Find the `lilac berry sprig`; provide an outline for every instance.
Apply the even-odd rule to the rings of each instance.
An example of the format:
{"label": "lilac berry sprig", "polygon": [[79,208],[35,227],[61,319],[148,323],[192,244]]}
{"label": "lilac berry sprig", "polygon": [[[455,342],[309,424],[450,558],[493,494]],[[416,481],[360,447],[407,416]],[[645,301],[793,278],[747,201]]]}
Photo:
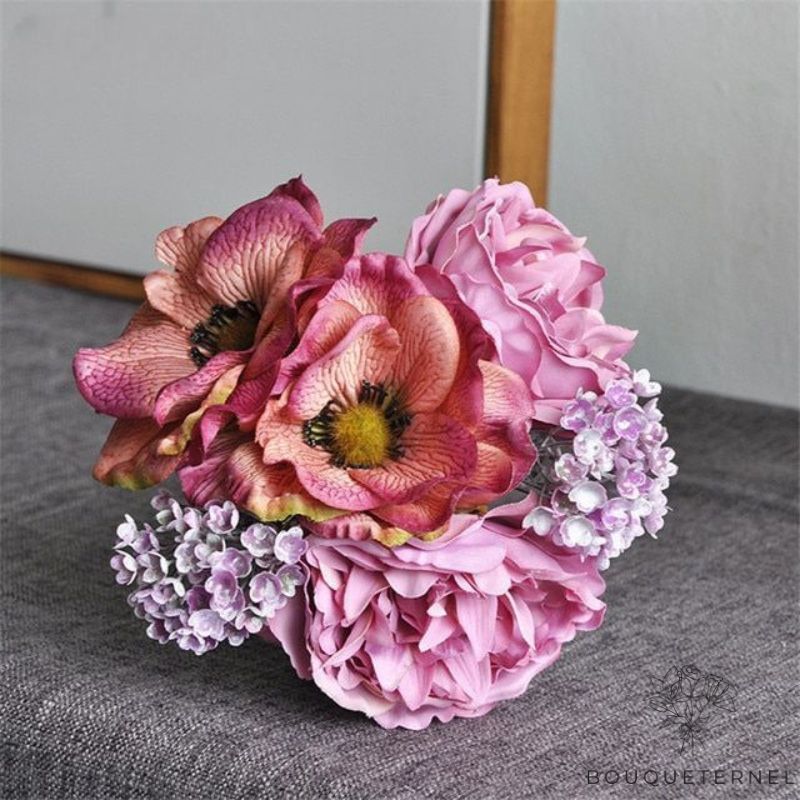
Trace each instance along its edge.
{"label": "lilac berry sprig", "polygon": [[111,564],[119,584],[131,587],[128,601],[137,616],[148,622],[147,635],[163,644],[172,641],[181,648],[199,655],[216,648],[222,641],[237,646],[252,634],[257,634],[306,580],[301,561],[307,547],[303,529],[296,525],[281,529],[262,523],[243,513],[230,501],[209,504],[202,509],[182,505],[166,492],[160,491],[150,502],[156,513],[155,526],[145,523],[141,528],[129,514],[119,526]]}
{"label": "lilac berry sprig", "polygon": [[663,526],[663,518],[668,511],[666,491],[677,469],[672,448],[665,446],[668,435],[658,403],[661,385],[651,380],[648,370],[640,370],[608,383],[603,394],[579,391],[575,399],[565,407],[558,428],[538,431],[535,438],[539,455],[532,477],[532,489],[538,505],[525,517],[524,525],[540,536],[549,538],[558,545],[576,551],[584,558],[596,558],[599,569],[606,569],[612,559],[627,549],[637,537],[646,532],[654,537]]}

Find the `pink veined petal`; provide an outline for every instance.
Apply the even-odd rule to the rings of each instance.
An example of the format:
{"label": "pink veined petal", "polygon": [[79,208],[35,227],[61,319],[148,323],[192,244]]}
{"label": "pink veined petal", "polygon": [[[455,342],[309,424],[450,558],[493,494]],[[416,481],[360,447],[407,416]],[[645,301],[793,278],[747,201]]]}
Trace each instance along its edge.
{"label": "pink veined petal", "polygon": [[197,368],[189,355],[190,345],[186,331],[147,304],[145,302],[134,315],[122,335],[113,343],[98,349],[81,348],[72,362],[75,380],[82,395],[97,411],[117,417],[137,418],[151,415],[157,394],[166,385],[194,372]]}
{"label": "pink veined petal", "polygon": [[217,381],[229,370],[245,363],[250,351],[224,351],[216,355],[203,367],[195,372],[165,386],[158,394],[155,402],[153,415],[156,421],[162,425],[168,422],[181,419],[197,408]]}
{"label": "pink veined petal", "polygon": [[234,305],[240,301],[253,301],[265,317],[270,318],[283,304],[291,286],[302,277],[306,259],[313,249],[319,246],[322,237],[318,226],[303,206],[294,198],[283,194],[272,195],[244,206],[232,214],[211,236],[206,244],[198,271],[197,281],[208,293],[225,305]]}
{"label": "pink veined petal", "polygon": [[345,337],[325,356],[311,365],[294,384],[289,397],[288,410],[296,420],[310,420],[321,411],[330,400],[335,399],[347,404],[356,404],[363,380],[377,384],[384,382],[399,349],[399,337],[385,318],[373,315],[360,318]]}
{"label": "pink veined petal", "polygon": [[419,413],[414,416],[409,427],[401,436],[403,454],[396,460],[387,458],[381,466],[367,469],[353,469],[349,471],[354,480],[370,489],[386,503],[404,503],[421,497],[429,487],[443,481],[468,479],[474,470],[477,459],[477,447],[471,433],[461,424],[443,415]]}
{"label": "pink veined petal", "polygon": [[376,216],[368,219],[348,218],[336,220],[323,231],[324,246],[336,250],[342,257],[345,262],[359,252],[363,240],[367,232],[377,221]]}
{"label": "pink veined petal", "polygon": [[502,366],[486,361],[480,361],[479,366],[483,377],[484,397],[484,423],[489,424],[499,422],[503,423],[530,418],[533,413],[533,400],[529,388],[519,376]]}
{"label": "pink veined petal", "polygon": [[305,330],[297,346],[281,363],[281,378],[285,381],[297,378],[307,366],[322,358],[342,340],[358,321],[361,316],[355,307],[344,301],[334,301],[318,309]]}
{"label": "pink veined petal", "polygon": [[[441,298],[447,307],[459,331],[462,344],[458,368],[452,389],[438,410],[454,418],[471,428],[475,427],[481,420],[483,413],[483,380],[479,365],[480,360],[491,359],[494,355],[494,346],[476,314],[459,300]],[[449,291],[455,294],[455,289],[446,277],[437,274],[438,281],[446,281],[449,285]]]}
{"label": "pink veined petal", "polygon": [[396,503],[375,508],[372,513],[382,520],[404,530],[419,534],[430,533],[446,524],[459,498],[460,488],[455,484],[443,482],[426,489],[422,497],[407,503]]}
{"label": "pink veined petal", "polygon": [[263,520],[280,520],[292,516],[299,515],[311,520],[326,520],[337,512],[310,495],[304,488],[290,464],[267,465],[263,463],[261,450],[253,441],[246,441],[231,454],[228,470],[230,491],[232,500]]}
{"label": "pink veined petal", "polygon": [[205,412],[200,422],[200,434],[204,448],[208,447],[213,439],[223,428],[234,420],[241,430],[250,431],[254,429],[274,388],[281,357],[291,341],[292,326],[280,327],[276,326],[259,343],[250,357],[233,391],[223,405],[215,405]]}
{"label": "pink veined petal", "polygon": [[378,522],[367,513],[354,513],[340,516],[332,519],[309,525],[309,529],[318,536],[328,539],[344,539],[356,541],[364,541],[376,538],[380,535],[382,528]]}
{"label": "pink veined petal", "polygon": [[[192,457],[190,465],[183,466],[179,473],[182,489],[188,501],[193,504],[200,506],[211,500],[222,497],[230,497],[230,479],[228,464],[234,451],[248,440],[246,435],[236,431],[227,431],[218,435],[202,453],[202,458]],[[191,446],[191,452],[194,457],[194,446]]]}
{"label": "pink veined petal", "polygon": [[324,223],[323,213],[319,202],[315,194],[305,183],[301,175],[278,186],[272,191],[268,197],[273,198],[282,196],[296,200],[307,212],[315,223],[317,227],[321,228]]}
{"label": "pink veined petal", "polygon": [[[485,442],[477,442],[477,459],[476,468],[470,479],[470,489],[462,495],[458,505],[462,508],[471,508],[488,503],[514,488],[515,484],[511,485],[514,474],[512,462],[508,454],[501,449]],[[534,462],[531,458],[531,467]]]}
{"label": "pink veined petal", "polygon": [[171,432],[163,429],[150,419],[120,419],[115,422],[101,451],[93,471],[94,478],[106,484],[119,486],[130,489],[140,489],[155,485],[166,479],[175,469],[179,461],[179,456],[162,456],[158,454],[158,443]]}
{"label": "pink veined petal", "polygon": [[363,315],[377,314],[388,318],[391,323],[395,311],[405,300],[427,294],[425,286],[401,258],[380,253],[372,253],[350,261],[344,267],[342,274],[322,301],[320,306],[339,300],[345,301],[354,307]]}
{"label": "pink veined petal", "polygon": [[184,227],[176,226],[166,229],[157,237],[155,250],[157,258],[163,263],[174,268],[174,272],[159,270],[146,276],[144,280],[145,291],[152,306],[182,326],[190,330],[208,317],[214,301],[196,282],[197,266],[208,237],[224,222],[219,217],[206,217]]}
{"label": "pink veined petal", "polygon": [[361,484],[353,480],[348,471],[329,464],[329,455],[323,451],[315,451],[305,445],[301,445],[310,451],[309,455],[296,463],[295,467],[299,481],[308,493],[323,503],[335,509],[341,509],[348,512],[370,510],[380,503],[380,498]]}
{"label": "pink veined petal", "polygon": [[199,257],[207,240],[213,231],[222,224],[223,220],[215,216],[209,216],[195,221],[184,227],[180,226],[174,226],[166,229],[160,233],[156,240],[155,249],[155,256],[166,266],[173,267],[179,273],[191,272],[196,265]]}
{"label": "pink veined petal", "polygon": [[460,592],[455,594],[456,606],[456,612],[459,624],[466,634],[475,657],[479,661],[485,657],[492,649],[497,612],[497,598],[492,595],[485,597],[475,594],[465,594]]}
{"label": "pink veined petal", "polygon": [[450,392],[454,382],[459,364],[460,346],[458,331],[450,313],[441,301],[429,296],[412,298],[403,302],[393,315],[392,322],[400,337],[400,350],[395,361],[390,383],[401,388],[405,405],[411,413],[430,412],[437,410]]}

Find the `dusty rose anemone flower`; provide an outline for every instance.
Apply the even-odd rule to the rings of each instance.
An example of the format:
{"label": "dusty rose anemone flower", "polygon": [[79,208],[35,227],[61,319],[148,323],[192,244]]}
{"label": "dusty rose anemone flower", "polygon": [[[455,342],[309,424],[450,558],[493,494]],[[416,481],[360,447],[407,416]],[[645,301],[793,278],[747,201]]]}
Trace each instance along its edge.
{"label": "dusty rose anemone flower", "polygon": [[412,225],[405,251],[406,259],[429,285],[441,275],[454,285],[460,297],[478,314],[496,346],[498,362],[523,376],[535,396],[535,419],[547,423],[557,423],[564,405],[572,399],[578,389],[601,391],[607,381],[629,371],[621,359],[632,348],[635,332],[607,323],[600,312],[603,300],[601,281],[606,272],[584,246],[585,239],[573,236],[559,220],[535,204],[527,187],[521,183],[502,184],[492,178],[471,192],[456,189],[436,199]]}
{"label": "dusty rose anemone flower", "polygon": [[521,521],[531,501],[496,508],[484,517],[455,516],[444,536],[429,543],[416,539],[390,550],[375,542],[358,542],[308,537],[306,597],[296,596],[270,622],[270,631],[288,653],[300,677],[313,679],[319,688],[341,706],[364,713],[385,728],[425,729],[435,717],[444,722],[456,717],[476,717],[485,714],[499,702],[522,695],[532,678],[558,658],[563,644],[573,639],[577,631],[596,629],[602,622],[605,606],[600,599],[605,587],[593,560],[582,561],[580,557],[522,532]]}
{"label": "dusty rose anemone flower", "polygon": [[298,177],[276,188],[272,193],[235,211],[227,220],[209,216],[185,226],[168,228],[156,238],[157,259],[174,270],[159,270],[145,277],[146,300],[118,340],[105,347],[80,349],[73,362],[75,378],[82,395],[97,411],[117,418],[95,466],[94,475],[99,481],[138,489],[163,481],[180,463],[194,427],[206,409],[224,402],[236,387],[261,375],[279,361],[293,337],[291,314],[287,313],[287,298],[292,286],[302,279],[323,281],[338,273],[374,220],[340,219],[324,229],[321,209],[314,195]]}
{"label": "dusty rose anemone flower", "polygon": [[298,512],[318,522],[317,532],[324,536],[352,538],[378,537],[392,545],[412,535],[432,534],[442,527],[455,508],[471,509],[494,500],[515,487],[531,467],[536,454],[528,436],[532,402],[528,388],[517,375],[490,361],[494,348],[476,316],[455,297],[446,303],[432,296],[401,258],[375,253],[351,260],[309,316],[296,349],[285,359],[253,436],[225,430],[213,440],[201,462],[180,472],[185,493],[195,503],[217,496],[231,497],[264,519],[277,519]]}

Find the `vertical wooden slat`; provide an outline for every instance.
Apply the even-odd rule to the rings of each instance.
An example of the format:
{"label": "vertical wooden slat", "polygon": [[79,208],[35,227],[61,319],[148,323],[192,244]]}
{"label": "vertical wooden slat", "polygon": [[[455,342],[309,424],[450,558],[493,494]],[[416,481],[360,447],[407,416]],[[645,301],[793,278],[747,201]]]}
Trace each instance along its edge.
{"label": "vertical wooden slat", "polygon": [[555,0],[493,0],[491,10],[490,70],[486,152],[486,172],[488,176],[498,175],[502,181],[521,180],[529,186],[538,205],[546,205],[547,195],[548,160],[555,24]]}

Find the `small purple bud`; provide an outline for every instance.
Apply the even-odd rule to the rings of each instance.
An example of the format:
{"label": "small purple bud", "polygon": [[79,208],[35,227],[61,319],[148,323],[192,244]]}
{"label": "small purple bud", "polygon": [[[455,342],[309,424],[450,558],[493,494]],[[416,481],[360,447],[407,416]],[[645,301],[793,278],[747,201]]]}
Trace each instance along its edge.
{"label": "small purple bud", "polygon": [[239,512],[235,505],[230,501],[226,501],[221,505],[212,505],[207,508],[205,516],[206,523],[213,532],[219,534],[227,534],[233,531],[237,527],[239,520]]}
{"label": "small purple bud", "polygon": [[236,548],[227,548],[224,552],[212,554],[209,560],[214,570],[218,568],[226,570],[237,578],[245,577],[251,571],[253,558],[250,553]]}
{"label": "small purple bud", "polygon": [[636,405],[623,408],[617,411],[614,417],[613,427],[615,431],[620,437],[630,441],[636,441],[647,426],[648,421],[643,411]]}
{"label": "small purple bud", "polygon": [[210,609],[195,611],[189,618],[189,624],[195,634],[199,637],[204,638],[208,638],[219,641],[223,638],[224,630],[224,622],[218,614]]}
{"label": "small purple bud", "polygon": [[303,531],[300,527],[296,526],[278,534],[275,541],[274,548],[275,557],[280,561],[287,564],[296,564],[307,550],[307,544],[303,537]]}
{"label": "small purple bud", "polygon": [[249,526],[241,535],[241,543],[255,558],[262,558],[272,555],[276,536],[276,530],[266,524],[256,523]]}

